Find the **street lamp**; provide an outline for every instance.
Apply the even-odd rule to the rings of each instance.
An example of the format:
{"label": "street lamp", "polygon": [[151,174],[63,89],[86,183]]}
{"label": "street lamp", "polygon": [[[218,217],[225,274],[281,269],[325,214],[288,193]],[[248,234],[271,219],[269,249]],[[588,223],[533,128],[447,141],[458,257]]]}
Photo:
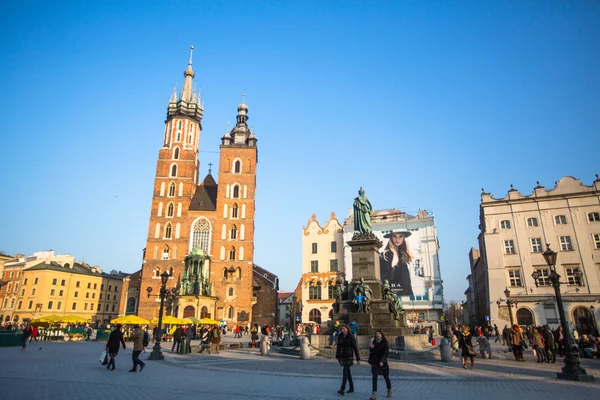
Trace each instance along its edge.
{"label": "street lamp", "polygon": [[[514,326],[514,320],[512,312],[512,308],[513,304],[516,307],[518,303],[511,300],[510,297],[511,293],[509,289],[507,287],[504,291],[504,294],[506,298],[505,302],[506,302],[508,309],[511,327]],[[503,300],[499,300],[495,302],[499,307]]]}
{"label": "street lamp", "polygon": [[[564,360],[565,365],[562,369],[562,373],[557,373],[557,378],[562,379],[578,381],[590,382],[594,381],[594,377],[586,374],[586,371],[580,365],[578,357],[573,351],[574,341],[572,333],[568,326],[564,311],[564,307],[560,291],[560,276],[556,271],[557,252],[552,251],[547,243],[547,250],[542,254],[550,270],[549,277],[555,292],[556,300],[559,311],[559,315],[563,331],[566,341],[565,349],[567,354]],[[583,273],[577,269],[574,274],[575,283],[583,287],[583,280],[582,282]],[[537,288],[538,282],[539,274],[535,270],[532,274]]]}
{"label": "street lamp", "polygon": [[[167,294],[166,284],[170,275],[166,270],[160,275],[161,281],[161,286],[159,294],[153,296],[159,296],[160,300],[159,316],[158,319],[157,332],[155,340],[155,344],[151,353],[148,358],[148,360],[163,360],[164,358],[162,353],[160,344],[162,324],[163,311],[165,295]],[[151,298],[152,287],[147,287],[148,298]]]}

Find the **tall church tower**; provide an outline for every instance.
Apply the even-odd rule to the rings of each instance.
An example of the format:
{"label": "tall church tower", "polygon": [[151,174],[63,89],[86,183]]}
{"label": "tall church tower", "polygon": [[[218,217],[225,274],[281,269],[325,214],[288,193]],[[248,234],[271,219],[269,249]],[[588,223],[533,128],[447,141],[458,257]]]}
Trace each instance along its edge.
{"label": "tall church tower", "polygon": [[243,324],[251,321],[252,307],[256,302],[252,287],[253,275],[255,194],[256,182],[256,169],[258,160],[257,149],[257,138],[248,127],[248,107],[243,103],[239,105],[236,126],[222,137],[218,178],[217,205],[213,238],[213,258],[211,264],[211,280],[219,300],[217,304],[216,318]]}
{"label": "tall church tower", "polygon": [[[143,292],[149,285],[157,295],[160,287],[160,274],[166,270],[172,275],[167,284],[168,289],[175,286],[183,270],[185,257],[189,246],[190,220],[188,216],[190,204],[197,188],[198,176],[198,156],[203,110],[199,94],[194,92],[192,82],[195,75],[192,68],[192,45],[188,67],[184,72],[184,85],[179,95],[174,91],[168,105],[163,144],[159,151],[154,186],[147,241],[142,270]],[[139,300],[139,315],[149,319],[158,316],[157,297],[149,297],[143,293]]]}

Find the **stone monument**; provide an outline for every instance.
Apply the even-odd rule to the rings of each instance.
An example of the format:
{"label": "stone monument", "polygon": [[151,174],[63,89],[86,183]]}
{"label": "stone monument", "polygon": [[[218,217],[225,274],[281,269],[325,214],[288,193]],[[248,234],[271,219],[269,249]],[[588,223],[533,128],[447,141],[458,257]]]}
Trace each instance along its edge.
{"label": "stone monument", "polygon": [[[351,254],[353,278],[348,287],[348,300],[342,301],[338,296],[334,313],[334,319],[348,323],[355,319],[359,326],[359,344],[363,345],[368,342],[377,330],[381,330],[389,339],[392,345],[397,344],[397,337],[409,334],[410,330],[406,326],[404,312],[397,297],[391,296],[382,283],[380,278],[379,249],[384,245],[372,232],[370,214],[373,210],[372,206],[361,186],[359,196],[354,199],[354,226],[355,232],[348,244],[351,248]],[[357,293],[363,294],[367,300],[365,312],[359,312],[357,305],[352,302]]]}

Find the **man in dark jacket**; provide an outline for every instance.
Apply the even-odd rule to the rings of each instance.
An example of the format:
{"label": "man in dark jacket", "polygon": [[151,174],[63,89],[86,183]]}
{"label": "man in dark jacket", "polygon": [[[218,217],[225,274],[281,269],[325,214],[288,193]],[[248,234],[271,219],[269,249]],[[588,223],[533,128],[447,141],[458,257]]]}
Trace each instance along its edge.
{"label": "man in dark jacket", "polygon": [[179,325],[174,332],[173,335],[173,341],[172,352],[176,350],[177,353],[179,353],[181,341],[183,336],[183,328]]}
{"label": "man in dark jacket", "polygon": [[110,334],[106,346],[106,350],[110,357],[109,364],[108,362],[107,369],[114,370],[116,366],[115,359],[119,351],[120,346],[121,344],[124,350],[126,347],[122,331],[121,330],[121,324],[117,324],[114,330]]}
{"label": "man in dark jacket", "polygon": [[547,356],[546,362],[556,363],[556,354],[554,340],[554,336],[550,329],[548,325],[545,325],[544,328],[543,335],[545,343],[545,348]]}

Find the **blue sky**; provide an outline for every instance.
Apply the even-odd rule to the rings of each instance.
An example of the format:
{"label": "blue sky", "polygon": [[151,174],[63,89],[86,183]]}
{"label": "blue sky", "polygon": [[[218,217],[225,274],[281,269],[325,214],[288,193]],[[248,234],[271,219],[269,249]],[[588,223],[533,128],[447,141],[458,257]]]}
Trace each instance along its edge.
{"label": "blue sky", "polygon": [[300,276],[301,230],[313,213],[323,222],[334,210],[342,222],[360,185],[364,187],[375,208],[434,209],[441,247],[440,256],[446,300],[462,300],[469,268],[467,253],[477,242],[480,194],[482,186],[498,198],[504,196],[511,185],[529,195],[538,180],[549,189],[562,176],[571,174],[590,186],[600,169],[597,160],[600,141],[600,3],[591,1],[435,2],[337,1],[81,2],[4,2],[0,7],[0,114],[3,145],[0,249],[12,254],[54,249],[103,268],[132,272],[139,269],[147,235],[156,159],[161,144],[167,103],[175,82],[181,87],[190,44],[195,46],[194,67],[205,105],[200,160],[203,177],[210,163],[217,164],[220,139],[229,121],[235,121],[236,108],[244,91],[259,145],[257,188],[255,262],[280,276],[281,290],[294,290]]}

